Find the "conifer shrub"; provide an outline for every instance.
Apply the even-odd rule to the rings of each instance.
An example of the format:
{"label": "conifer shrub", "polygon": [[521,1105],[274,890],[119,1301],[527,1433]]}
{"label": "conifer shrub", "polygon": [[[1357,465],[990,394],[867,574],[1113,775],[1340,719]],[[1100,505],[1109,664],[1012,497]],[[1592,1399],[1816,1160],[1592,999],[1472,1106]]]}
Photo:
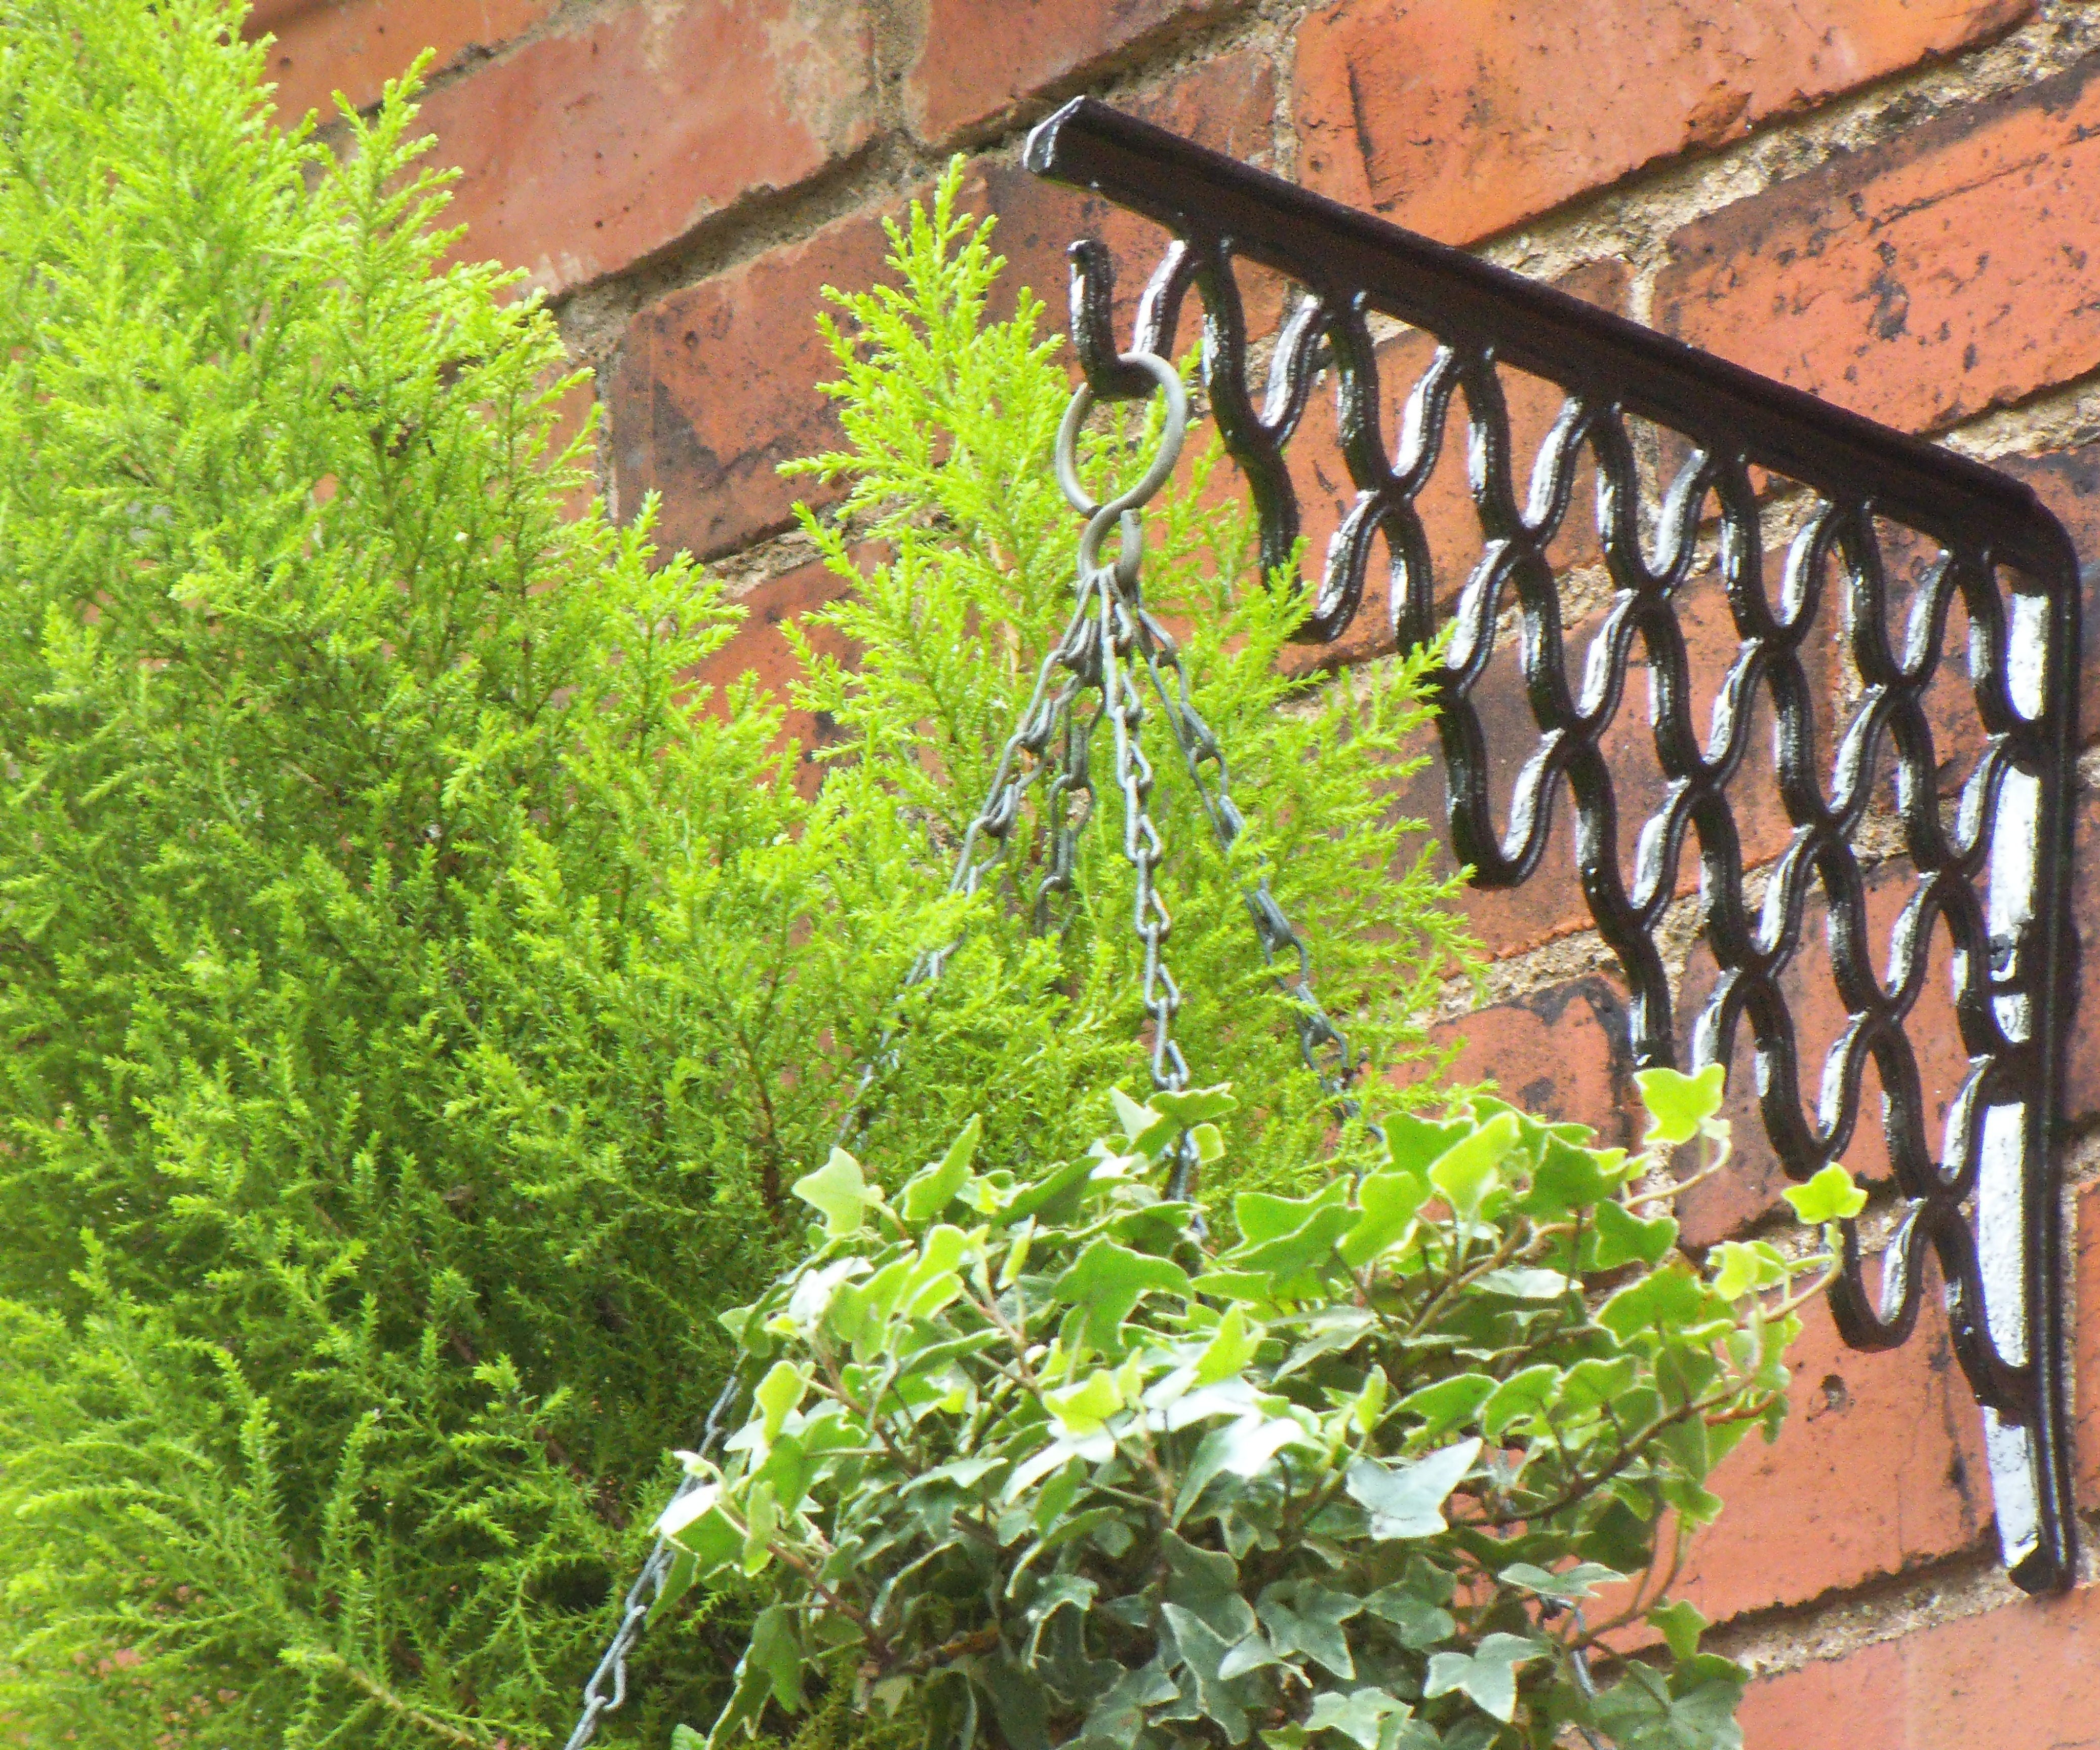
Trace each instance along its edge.
{"label": "conifer shrub", "polygon": [[[717,585],[577,498],[592,440],[559,435],[570,372],[551,316],[491,267],[448,265],[441,179],[418,164],[410,82],[329,143],[274,123],[230,0],[6,0],[0,35],[0,1720],[27,1743],[491,1747],[560,1742],[659,1507],[735,1352],[713,1312],[752,1297],[802,1245],[790,1184],[825,1154],[875,1060],[861,1130],[871,1162],[924,1160],[982,1105],[986,1148],[1024,1172],[1074,1155],[1145,1080],[1114,859],[1089,865],[1072,926],[1031,939],[1024,873],[966,904],[945,894],[953,837],[1065,580],[1071,527],[1043,491],[1061,375],[1028,300],[1012,324],[983,320],[994,258],[948,204],[898,233],[898,287],[846,309],[845,386],[851,519],[889,547],[840,621],[866,650],[858,674],[818,667],[810,695],[842,727],[826,784],[805,800],[772,745],[779,709],[746,683],[710,712],[692,680],[739,616]],[[1177,957],[1192,1052],[1245,1095],[1244,1176],[1304,1191],[1326,1121],[1241,912],[1240,889],[1261,864],[1312,936],[1329,1005],[1371,1054],[1374,1118],[1388,1066],[1420,1050],[1419,1003],[1458,939],[1380,792],[1419,700],[1405,665],[1350,689],[1286,686],[1268,663],[1297,612],[1249,572],[1244,528],[1183,498],[1154,519],[1151,576],[1191,622],[1198,702],[1231,748],[1253,832],[1229,860],[1172,816]],[[661,1743],[673,1720],[712,1716],[745,1637],[749,1603],[728,1596],[646,1643],[610,1741]],[[919,952],[961,939],[946,979],[898,997]]]}

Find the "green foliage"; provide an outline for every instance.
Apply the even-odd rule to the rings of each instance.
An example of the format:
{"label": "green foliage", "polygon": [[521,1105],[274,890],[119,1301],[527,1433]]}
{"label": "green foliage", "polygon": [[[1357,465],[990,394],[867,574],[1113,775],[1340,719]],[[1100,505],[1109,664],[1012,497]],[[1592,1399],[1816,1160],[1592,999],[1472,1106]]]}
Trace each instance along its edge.
{"label": "green foliage", "polygon": [[[851,1683],[864,1709],[911,1708],[933,1749],[1237,1746],[1259,1735],[1270,1750],[1543,1750],[1581,1725],[1630,1750],[1739,1750],[1740,1668],[1698,1650],[1698,1612],[1666,1597],[1684,1541],[1721,1507],[1706,1485],[1714,1466],[1753,1426],[1777,1434],[1798,1304],[1829,1281],[1833,1248],[1747,1275],[1730,1258],[1706,1272],[1677,1253],[1665,1155],[1595,1150],[1588,1134],[1479,1098],[1441,1120],[1396,1116],[1370,1170],[1299,1196],[1241,1191],[1231,1244],[1208,1241],[1198,1204],[1165,1201],[1154,1187],[1162,1153],[1233,1103],[1219,1089],[1124,1104],[1123,1132],[1036,1175],[1017,1174],[965,1138],[889,1197],[843,1152],[796,1189],[823,1216],[807,1259],[731,1319],[755,1385],[748,1419],[660,1522],[699,1583],[763,1600],[708,1750]],[[1643,1082],[1657,1136],[1700,1143],[1702,1177],[1726,1159],[1718,1078],[1653,1072]],[[1645,1616],[1665,1643],[1586,1693],[1574,1663],[1604,1637]]]}
{"label": "green foliage", "polygon": [[[1008,320],[986,320],[1003,263],[990,247],[993,223],[957,212],[958,158],[927,208],[890,228],[896,285],[831,295],[842,317],[825,325],[842,377],[832,386],[848,447],[788,468],[849,487],[839,521],[804,524],[852,592],[817,616],[858,647],[850,665],[801,646],[809,675],[797,700],[829,722],[832,795],[868,814],[903,810],[942,847],[960,842],[1072,606],[1077,519],[1052,477],[1050,447],[1072,386],[1037,298],[1022,289]],[[1191,1063],[1246,1090],[1252,1109],[1234,1182],[1309,1182],[1330,1117],[1317,1083],[1302,1072],[1290,1005],[1254,952],[1242,893],[1265,873],[1284,911],[1314,946],[1317,988],[1362,1055],[1371,1116],[1401,1100],[1387,1072],[1430,1055],[1422,1023],[1467,946],[1415,822],[1394,810],[1393,788],[1419,765],[1426,652],[1320,683],[1293,678],[1284,657],[1311,604],[1293,590],[1260,586],[1251,511],[1228,487],[1214,443],[1155,505],[1148,522],[1142,590],[1150,609],[1185,633],[1193,704],[1221,743],[1251,829],[1224,857],[1158,712],[1146,723],[1173,924],[1167,957],[1189,999],[1175,1027]],[[1095,830],[1082,836],[1078,880],[1053,939],[1033,959],[1029,942],[1046,831],[1039,813],[1017,824],[994,907],[973,925],[1001,964],[1035,966],[1043,1006],[1026,1051],[1052,1098],[987,1103],[967,1084],[945,1089],[947,1129],[981,1109],[993,1146],[1032,1159],[1081,1150],[1108,1114],[1060,1098],[1067,1086],[1145,1085],[1140,967],[1110,736],[1093,745]],[[1136,475],[1157,433],[1158,398],[1145,418],[1101,425],[1083,460],[1096,495]]]}
{"label": "green foliage", "polygon": [[[968,789],[1009,727],[1000,638],[1025,647],[1061,588],[1071,526],[1040,488],[1054,373],[1019,327],[978,326],[982,251],[920,285],[907,248],[898,321],[939,342],[915,379],[878,346],[846,405],[856,504],[899,556],[868,580],[862,679],[819,674],[850,755],[813,801],[770,751],[779,710],[750,687],[710,702],[690,679],[738,618],[685,559],[608,524],[587,498],[589,437],[558,435],[570,373],[552,319],[479,267],[441,267],[443,179],[417,170],[408,89],[392,91],[339,150],[270,122],[230,0],[7,0],[0,32],[0,1718],[33,1743],[133,1747],[175,1725],[226,1749],[558,1743],[665,1491],[667,1429],[697,1431],[734,1346],[705,1315],[749,1297],[796,1244],[789,1181],[823,1156],[870,1052],[894,1017],[870,1158],[908,1160],[938,1151],[980,1102],[986,1141],[1006,1160],[1054,1158],[1133,1068],[1125,948],[1105,922],[1032,944],[995,904],[940,985],[891,1001],[914,957],[971,921],[944,894],[953,807],[943,771]],[[1267,834],[1230,871],[1171,821],[1189,893],[1183,967],[1213,1005],[1191,1015],[1192,1044],[1252,1088],[1294,1060],[1231,893],[1257,854],[1341,895],[1284,896],[1328,935],[1370,915],[1354,909],[1396,849],[1370,782],[1414,708],[1404,676],[1381,680],[1356,712],[1315,700],[1299,715],[1262,675],[1286,625],[1258,590],[1198,642],[1206,709],[1254,750],[1240,794]],[[697,1633],[655,1636],[614,1737],[699,1715],[745,1636],[741,1603],[693,1605]],[[1365,1035],[1404,1042],[1430,885],[1405,873],[1379,903],[1398,933],[1374,947],[1335,941],[1342,1001],[1374,1010]],[[1155,520],[1162,586],[1191,612],[1228,600],[1212,512],[1170,506]],[[923,429],[942,448],[922,477],[881,471],[920,394],[1036,411]],[[1034,543],[999,563],[961,503],[1031,506],[999,527]],[[1279,1093],[1271,1130],[1286,1139],[1318,1122],[1308,1092]]]}

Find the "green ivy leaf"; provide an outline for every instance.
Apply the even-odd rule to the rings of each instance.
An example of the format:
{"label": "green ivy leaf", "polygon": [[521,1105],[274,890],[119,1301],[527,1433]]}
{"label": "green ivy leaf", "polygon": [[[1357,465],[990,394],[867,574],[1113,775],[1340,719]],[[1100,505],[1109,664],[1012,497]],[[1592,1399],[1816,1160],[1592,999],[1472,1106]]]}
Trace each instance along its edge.
{"label": "green ivy leaf", "polygon": [[1184,1128],[1223,1117],[1236,1109],[1238,1103],[1227,1084],[1199,1089],[1155,1091],[1149,1101],[1153,1108]]}
{"label": "green ivy leaf", "polygon": [[1745,1686],[1739,1670],[1724,1661],[1699,1659],[1690,1673],[1681,1669],[1675,1682],[1636,1660],[1628,1663],[1623,1680],[1599,1697],[1592,1710],[1598,1725],[1621,1750],[1740,1750],[1743,1738],[1734,1717]]}
{"label": "green ivy leaf", "polygon": [[1195,1384],[1200,1387],[1237,1376],[1259,1350],[1263,1334],[1259,1329],[1251,1330],[1243,1309],[1238,1304],[1229,1306],[1210,1341],[1196,1363]]}
{"label": "green ivy leaf", "polygon": [[1866,1194],[1842,1166],[1834,1163],[1823,1168],[1803,1185],[1785,1187],[1781,1195],[1792,1204],[1801,1222],[1814,1225],[1855,1217],[1866,1204]]}
{"label": "green ivy leaf", "polygon": [[1626,1576],[1599,1563],[1584,1562],[1562,1571],[1551,1571],[1529,1562],[1520,1562],[1502,1569],[1498,1576],[1502,1583],[1562,1603],[1571,1603],[1590,1596],[1597,1586],[1621,1581]]}
{"label": "green ivy leaf", "polygon": [[1626,1341],[1643,1332],[1668,1332],[1727,1315],[1727,1303],[1719,1300],[1684,1266],[1679,1263],[1657,1269],[1609,1297],[1598,1313],[1598,1321]]}
{"label": "green ivy leaf", "polygon": [[1558,1298],[1578,1285],[1559,1271],[1521,1266],[1507,1266],[1489,1271],[1474,1279],[1480,1291],[1523,1300],[1546,1300]]}
{"label": "green ivy leaf", "polygon": [[1311,1196],[1291,1198],[1267,1192],[1247,1191],[1237,1194],[1233,1200],[1235,1223],[1241,1235],[1241,1250],[1299,1231],[1317,1209],[1344,1201],[1348,1192],[1346,1184],[1337,1181]]}
{"label": "green ivy leaf", "polygon": [[1106,1351],[1114,1347],[1119,1329],[1144,1293],[1156,1291],[1186,1296],[1193,1293],[1190,1280],[1180,1268],[1167,1260],[1141,1253],[1105,1239],[1096,1239],[1056,1284],[1054,1291],[1060,1301],[1081,1308],[1083,1340],[1097,1350]]}
{"label": "green ivy leaf", "polygon": [[1203,1714],[1218,1726],[1229,1743],[1244,1742],[1250,1729],[1247,1716],[1220,1670],[1232,1646],[1200,1616],[1171,1600],[1162,1606],[1162,1614],[1172,1635],[1179,1662],[1193,1679],[1196,1700]]}
{"label": "green ivy leaf", "polygon": [[754,1405],[762,1412],[763,1438],[770,1444],[779,1438],[787,1416],[799,1405],[808,1383],[802,1368],[784,1359],[775,1363],[753,1391]]}
{"label": "green ivy leaf", "polygon": [[1463,1694],[1485,1713],[1506,1723],[1514,1719],[1516,1690],[1515,1668],[1542,1655],[1540,1646],[1525,1637],[1496,1632],[1485,1637],[1475,1653],[1439,1652],[1432,1655],[1423,1694],[1431,1699],[1454,1690]]}
{"label": "green ivy leaf", "polygon": [[1447,1528],[1440,1507],[1468,1472],[1481,1449],[1482,1442],[1475,1437],[1398,1468],[1368,1458],[1357,1458],[1348,1467],[1345,1486],[1348,1493],[1370,1512],[1370,1536],[1383,1540],[1434,1536]]}
{"label": "green ivy leaf", "polygon": [[801,1650],[795,1634],[792,1613],[785,1604],[774,1603],[761,1610],[753,1620],[749,1639],[735,1671],[730,1698],[710,1732],[707,1742],[709,1750],[720,1750],[737,1727],[752,1734],[769,1696],[788,1712],[800,1712],[802,1704],[801,1684]]}
{"label": "green ivy leaf", "polygon": [[1119,1087],[1111,1087],[1109,1091],[1114,1111],[1127,1139],[1134,1142],[1158,1122],[1160,1115],[1149,1106],[1137,1101]]}
{"label": "green ivy leaf", "polygon": [[1256,1193],[1242,1194],[1234,1200],[1243,1241],[1220,1261],[1229,1268],[1267,1276],[1277,1285],[1290,1283],[1312,1266],[1329,1261],[1337,1237],[1357,1221],[1357,1213],[1348,1205],[1348,1183],[1338,1180],[1310,1199],[1286,1199]]}
{"label": "green ivy leaf", "polygon": [[1258,1474],[1285,1445],[1316,1443],[1296,1421],[1286,1417],[1268,1418],[1257,1411],[1212,1430],[1202,1442],[1189,1464],[1176,1498],[1173,1523],[1179,1524],[1212,1480],[1227,1472],[1246,1479]]}
{"label": "green ivy leaf", "polygon": [[1562,1370],[1549,1363],[1542,1363],[1524,1369],[1499,1385],[1482,1408],[1480,1424],[1489,1438],[1498,1439],[1513,1422],[1541,1412],[1554,1395],[1562,1379]]}
{"label": "green ivy leaf", "polygon": [[1700,1639],[1710,1623],[1690,1601],[1679,1600],[1652,1607],[1647,1613],[1646,1620],[1661,1632],[1674,1657],[1680,1660],[1690,1659],[1697,1654]]}
{"label": "green ivy leaf", "polygon": [[1445,1151],[1428,1169],[1428,1181],[1459,1215],[1468,1217],[1476,1216],[1501,1180],[1499,1166],[1517,1142],[1520,1132],[1520,1121],[1513,1113],[1504,1111],[1495,1116]]}
{"label": "green ivy leaf", "polygon": [[880,1196],[867,1187],[859,1161],[844,1150],[834,1146],[824,1166],[793,1182],[792,1193],[819,1210],[829,1238],[836,1239],[855,1234],[862,1226],[868,1206]]}
{"label": "green ivy leaf", "polygon": [[1336,1251],[1352,1269],[1360,1269],[1404,1235],[1430,1193],[1428,1182],[1417,1173],[1391,1169],[1367,1176],[1357,1188],[1361,1215],[1336,1242]]}
{"label": "green ivy leaf", "polygon": [[698,1559],[691,1550],[680,1548],[666,1571],[655,1601],[650,1607],[652,1619],[660,1623],[668,1620],[669,1612],[690,1589],[698,1572]]}
{"label": "green ivy leaf", "polygon": [[1485,1373],[1462,1373],[1441,1380],[1410,1393],[1396,1406],[1401,1413],[1418,1416],[1424,1421],[1423,1438],[1432,1441],[1465,1423],[1495,1391],[1498,1381]]}
{"label": "green ivy leaf", "polygon": [[1385,1148],[1388,1165],[1423,1176],[1430,1164],[1467,1134],[1472,1126],[1464,1120],[1440,1122],[1426,1120],[1413,1114],[1399,1112],[1383,1120]]}
{"label": "green ivy leaf", "polygon": [[1406,1577],[1364,1598],[1363,1610],[1395,1626],[1403,1648],[1419,1651],[1449,1638],[1456,1630],[1454,1620],[1445,1606],[1455,1593],[1452,1576],[1418,1557],[1410,1561]]}
{"label": "green ivy leaf", "polygon": [[1098,1369],[1080,1383],[1045,1393],[1043,1401],[1070,1434],[1078,1435],[1095,1432],[1125,1407],[1125,1400],[1115,1374],[1108,1369]]}
{"label": "green ivy leaf", "polygon": [[699,1732],[689,1726],[680,1724],[673,1727],[670,1742],[671,1750],[705,1750],[706,1740]]}
{"label": "green ivy leaf", "polygon": [[1594,1269],[1608,1271],[1632,1262],[1653,1265],[1667,1254],[1675,1243],[1679,1225],[1666,1215],[1644,1220],[1635,1217],[1615,1200],[1600,1202],[1594,1209]]}
{"label": "green ivy leaf", "polygon": [[1621,1355],[1608,1358],[1594,1357],[1579,1362],[1567,1372],[1562,1388],[1563,1402],[1568,1410],[1576,1413],[1601,1409],[1615,1404],[1635,1383],[1639,1365],[1632,1356]]}
{"label": "green ivy leaf", "polygon": [[1710,1262],[1717,1264],[1712,1285],[1714,1293],[1732,1301],[1767,1288],[1782,1285],[1790,1279],[1786,1259],[1776,1246],[1763,1241],[1749,1242],[1722,1242],[1710,1256]]}
{"label": "green ivy leaf", "polygon": [[1305,1724],[1308,1731],[1334,1730],[1352,1740],[1363,1750],[1380,1750],[1385,1721],[1390,1717],[1405,1721],[1412,1715],[1411,1707],[1381,1688],[1365,1686],[1345,1695],[1337,1690],[1324,1690],[1317,1695]]}
{"label": "green ivy leaf", "polygon": [[1529,1187],[1515,1207],[1538,1221],[1553,1221],[1598,1204],[1612,1196],[1625,1178],[1624,1151],[1595,1151],[1574,1146],[1558,1138],[1548,1136]]}
{"label": "green ivy leaf", "polygon": [[1358,1598],[1307,1581],[1294,1590],[1273,1585],[1264,1591],[1255,1608],[1276,1652],[1286,1657],[1295,1652],[1313,1659],[1338,1678],[1353,1681],[1357,1670],[1340,1624],[1361,1612],[1363,1605]]}
{"label": "green ivy leaf", "polygon": [[938,1162],[932,1163],[905,1185],[899,1197],[904,1221],[915,1227],[937,1218],[964,1187],[982,1134],[981,1118],[973,1114]]}
{"label": "green ivy leaf", "polygon": [[1723,1099],[1724,1067],[1712,1063],[1691,1076],[1666,1067],[1639,1072],[1635,1077],[1652,1122],[1642,1141],[1644,1147],[1681,1145],[1693,1139],[1701,1125],[1719,1111]]}

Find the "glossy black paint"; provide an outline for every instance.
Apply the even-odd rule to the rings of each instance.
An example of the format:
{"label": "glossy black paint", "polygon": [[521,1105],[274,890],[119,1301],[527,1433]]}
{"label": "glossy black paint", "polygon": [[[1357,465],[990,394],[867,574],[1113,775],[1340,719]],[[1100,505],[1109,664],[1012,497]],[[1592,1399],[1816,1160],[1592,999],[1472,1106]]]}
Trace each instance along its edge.
{"label": "glossy black paint", "polygon": [[[1111,263],[1097,244],[1074,245],[1073,334],[1082,368],[1102,399],[1150,393],[1151,381],[1116,364],[1119,351],[1167,351],[1192,289],[1204,308],[1205,386],[1220,435],[1251,487],[1267,568],[1289,564],[1301,521],[1285,453],[1322,378],[1335,378],[1342,456],[1357,497],[1332,542],[1304,637],[1331,643],[1357,620],[1380,548],[1389,568],[1392,641],[1407,647],[1450,632],[1437,683],[1452,845],[1482,886],[1512,887],[1539,874],[1555,793],[1565,784],[1573,808],[1576,873],[1597,928],[1624,966],[1635,1063],[1666,1066],[1679,1056],[1672,985],[1657,941],[1687,845],[1696,840],[1704,935],[1721,975],[1688,1035],[1692,1063],[1727,1062],[1740,1026],[1751,1028],[1765,1127],[1788,1173],[1803,1180],[1844,1154],[1861,1117],[1863,1072],[1874,1065],[1901,1213],[1874,1293],[1856,1239],[1832,1299],[1842,1334],[1860,1349],[1892,1348],[1914,1328],[1929,1255],[1945,1282],[1952,1340],[1979,1401],[2016,1435],[1993,1437],[2001,1530],[2014,1580],[2038,1593],[2068,1586],[2076,1565],[2066,1388],[2059,1086],[2076,952],[2067,917],[2079,637],[2078,564],[2067,535],[2023,484],[1083,99],[1035,129],[1026,164],[1158,222],[1173,237],[1139,305],[1131,344],[1113,334]],[[1597,476],[1596,532],[1612,593],[1582,675],[1570,676],[1551,545],[1567,526],[1585,454]],[[1785,979],[1818,886],[1845,1027],[1825,1061],[1818,1118],[1807,1120]],[[1472,698],[1510,608],[1538,740],[1518,780],[1505,833],[1493,824],[1486,729]],[[1481,553],[1452,603],[1418,505],[1454,403],[1463,405]],[[1934,1147],[1908,1024],[1925,987],[1933,937],[1951,940],[1954,1013],[1970,1071]],[[1651,677],[1652,740],[1665,799],[1640,826],[1627,881],[1606,733],[1618,715],[1638,643]],[[1983,749],[1957,798],[1941,796],[1927,699],[1957,599],[1970,624],[1966,674]],[[1753,709],[1761,693],[1773,718],[1772,774],[1793,836],[1752,898],[1727,786],[1754,756]],[[1696,725],[1679,597],[1697,576],[1718,576],[1740,642],[1703,736]],[[1877,824],[1894,833],[1917,879],[1877,974],[1856,838]],[[1266,393],[1256,408],[1235,260],[1280,271],[1304,290],[1271,349]],[[1440,342],[1391,436],[1381,415],[1375,316],[1396,318]],[[1546,378],[1567,396],[1520,495],[1500,369]],[[1633,416],[1679,435],[1688,454],[1644,537]],[[1855,683],[1828,764],[1816,753],[1815,714],[1831,707],[1803,662],[1815,639],[1837,639]],[[1913,585],[1907,630],[1891,636],[1886,535],[1906,529],[1939,550]],[[1768,474],[1793,483],[1798,515],[1782,562],[1770,566]],[[1874,801],[1882,772],[1894,776],[1894,808]]]}

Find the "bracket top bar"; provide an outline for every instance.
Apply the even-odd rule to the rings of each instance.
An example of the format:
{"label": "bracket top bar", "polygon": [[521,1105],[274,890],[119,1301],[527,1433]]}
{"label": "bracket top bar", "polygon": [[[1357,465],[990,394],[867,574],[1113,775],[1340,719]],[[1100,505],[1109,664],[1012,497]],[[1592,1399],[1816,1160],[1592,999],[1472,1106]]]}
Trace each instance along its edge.
{"label": "bracket top bar", "polygon": [[[1831,496],[1868,500],[1952,546],[1981,539],[1997,555],[2046,580],[2076,577],[2076,555],[2061,527],[2028,487],[1969,458],[1828,403],[1567,294],[1202,148],[1084,96],[1065,105],[1030,133],[1023,161],[1033,173],[1096,192],[1181,234],[1229,238],[1234,251],[1330,294],[1339,285],[1359,289],[1370,307],[1417,326],[1471,334],[1510,361],[1595,400],[1693,431],[1725,422],[1758,462]],[[1317,284],[1312,263],[1326,268],[1333,284]]]}

